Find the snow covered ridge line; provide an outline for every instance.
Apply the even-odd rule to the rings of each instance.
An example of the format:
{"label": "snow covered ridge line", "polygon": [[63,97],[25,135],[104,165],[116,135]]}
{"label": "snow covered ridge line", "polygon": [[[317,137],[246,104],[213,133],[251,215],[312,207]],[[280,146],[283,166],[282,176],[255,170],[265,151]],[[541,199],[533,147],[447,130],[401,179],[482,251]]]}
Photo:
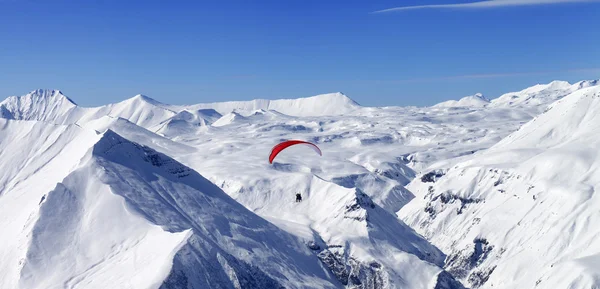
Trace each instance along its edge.
{"label": "snow covered ridge line", "polygon": [[[269,110],[292,116],[330,116],[350,114],[364,107],[340,92],[323,94],[309,97],[292,99],[256,99],[248,101],[234,101],[185,105],[173,105],[162,103],[144,95],[139,94],[129,99],[116,103],[98,107],[81,107],[67,97],[59,90],[49,90],[37,89],[23,96],[11,96],[0,103],[0,117],[19,119],[33,119],[63,123],[72,123],[77,119],[86,119],[105,114],[122,117],[147,128],[158,124],[147,125],[143,119],[157,113],[164,116],[159,122],[165,122],[170,116],[178,119],[190,117],[179,115],[183,113],[197,114],[199,110],[212,109],[222,115],[238,111],[250,112],[260,110]],[[465,97],[457,101],[451,100],[431,106],[435,108],[476,107],[496,107],[535,106],[550,103],[580,89],[600,84],[599,80],[585,80],[573,84],[563,81],[554,81],[548,84],[540,84],[530,87],[518,92],[507,93],[495,99],[490,100],[479,93],[472,96]],[[141,114],[140,109],[147,112]]]}
{"label": "snow covered ridge line", "polygon": [[60,117],[64,118],[63,114],[93,114],[106,111],[114,116],[128,117],[119,113],[142,109],[162,110],[161,114],[173,116],[183,112],[194,113],[200,110],[213,109],[221,115],[236,111],[273,110],[291,116],[315,116],[338,115],[349,113],[361,108],[359,104],[340,92],[324,94],[308,97],[292,99],[278,99],[274,100],[258,99],[247,101],[235,101],[211,103],[203,103],[188,105],[173,105],[162,103],[144,95],[139,94],[133,97],[120,102],[98,107],[81,107],[57,90],[47,90],[39,89],[22,96],[11,96],[0,103],[0,113],[4,112],[2,117],[19,119],[35,117],[43,117],[39,114],[53,114],[55,118]]}
{"label": "snow covered ridge line", "polygon": [[435,108],[480,107],[500,108],[503,107],[526,106],[536,106],[550,103],[583,88],[600,85],[600,80],[584,80],[571,84],[565,81],[553,81],[547,84],[538,84],[520,91],[506,93],[494,99],[488,99],[480,93],[470,96],[464,97],[457,101],[455,100],[444,101],[431,107]]}

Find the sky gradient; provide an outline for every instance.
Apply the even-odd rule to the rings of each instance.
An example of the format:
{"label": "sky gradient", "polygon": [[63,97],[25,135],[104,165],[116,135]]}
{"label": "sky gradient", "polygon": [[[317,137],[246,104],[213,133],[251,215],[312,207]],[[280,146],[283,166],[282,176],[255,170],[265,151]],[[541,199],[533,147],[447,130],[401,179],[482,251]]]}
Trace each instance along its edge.
{"label": "sky gradient", "polygon": [[147,1],[0,0],[0,99],[13,95],[21,95],[38,88],[60,89],[80,105],[93,106],[120,101],[138,94],[145,94],[161,102],[181,104],[235,100],[293,98],[340,91],[366,106],[409,105],[423,106],[480,92],[492,99],[503,93],[554,80],[575,81],[600,78],[600,16],[600,2],[591,0],[525,0],[529,5],[510,5],[516,0],[494,0],[475,5],[470,1],[455,1],[448,7],[449,1],[418,0],[346,1],[287,0],[241,1]]}

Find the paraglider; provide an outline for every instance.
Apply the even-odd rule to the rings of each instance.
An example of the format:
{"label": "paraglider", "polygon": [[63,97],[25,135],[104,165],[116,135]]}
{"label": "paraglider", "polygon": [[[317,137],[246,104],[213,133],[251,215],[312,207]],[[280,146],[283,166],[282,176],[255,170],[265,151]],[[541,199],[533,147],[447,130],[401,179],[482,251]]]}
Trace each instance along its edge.
{"label": "paraglider", "polygon": [[272,164],[276,156],[283,150],[291,146],[296,145],[306,145],[310,147],[316,152],[320,155],[322,156],[322,153],[320,149],[314,144],[309,142],[298,140],[289,140],[280,143],[274,146],[271,151],[269,158],[269,163]]}

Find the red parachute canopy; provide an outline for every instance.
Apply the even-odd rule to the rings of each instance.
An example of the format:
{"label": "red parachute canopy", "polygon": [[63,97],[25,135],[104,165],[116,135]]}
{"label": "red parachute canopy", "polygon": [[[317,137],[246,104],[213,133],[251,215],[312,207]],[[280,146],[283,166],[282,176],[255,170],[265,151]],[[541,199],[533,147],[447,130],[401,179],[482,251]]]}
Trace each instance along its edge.
{"label": "red parachute canopy", "polygon": [[274,146],[271,151],[269,158],[269,163],[273,164],[272,163],[276,156],[283,150],[291,146],[296,145],[308,145],[320,155],[322,156],[321,150],[314,144],[309,142],[298,140],[289,140],[280,143]]}

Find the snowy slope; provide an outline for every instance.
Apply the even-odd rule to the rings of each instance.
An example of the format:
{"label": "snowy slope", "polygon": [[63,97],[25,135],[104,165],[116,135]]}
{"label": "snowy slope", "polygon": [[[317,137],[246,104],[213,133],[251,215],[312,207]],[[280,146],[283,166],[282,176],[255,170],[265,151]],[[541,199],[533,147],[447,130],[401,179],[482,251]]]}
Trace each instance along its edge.
{"label": "snowy slope", "polygon": [[455,100],[451,100],[440,103],[433,106],[434,107],[442,108],[443,107],[482,107],[488,105],[491,101],[485,97],[480,93],[474,94],[476,95],[468,96],[464,97],[457,101]]}
{"label": "snowy slope", "polygon": [[2,233],[0,240],[0,288],[17,288],[20,272],[26,258],[28,244],[31,238],[32,227],[39,215],[39,206],[44,200],[46,194],[50,191],[68,174],[73,170],[89,148],[99,138],[91,131],[85,132],[75,126],[67,126],[49,125],[41,122],[8,120],[0,119],[0,172],[0,226]]}
{"label": "snowy slope", "polygon": [[418,196],[414,201],[400,210],[399,216],[450,255],[447,269],[473,288],[595,288],[600,286],[597,263],[600,247],[595,241],[600,234],[597,226],[600,201],[595,193],[600,187],[600,159],[598,154],[600,123],[600,87],[596,86],[578,90],[553,104],[551,109],[526,124],[491,148],[446,170],[435,171],[415,180],[408,188]]}

